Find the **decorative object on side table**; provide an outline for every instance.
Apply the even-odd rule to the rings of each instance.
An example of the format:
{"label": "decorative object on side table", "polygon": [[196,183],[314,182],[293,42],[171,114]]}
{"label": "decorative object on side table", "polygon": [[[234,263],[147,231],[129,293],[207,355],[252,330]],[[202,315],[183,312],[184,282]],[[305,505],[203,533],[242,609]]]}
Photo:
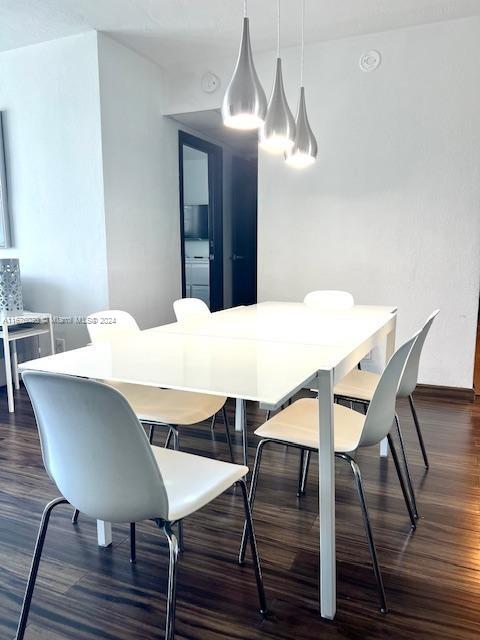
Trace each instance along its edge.
{"label": "decorative object on side table", "polygon": [[0,315],[2,319],[9,316],[23,313],[23,303],[20,272],[19,260],[12,258],[0,259]]}

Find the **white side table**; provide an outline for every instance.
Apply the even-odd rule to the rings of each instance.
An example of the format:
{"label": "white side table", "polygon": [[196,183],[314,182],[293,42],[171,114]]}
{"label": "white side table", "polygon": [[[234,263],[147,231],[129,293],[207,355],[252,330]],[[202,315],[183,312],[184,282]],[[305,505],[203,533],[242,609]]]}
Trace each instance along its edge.
{"label": "white side table", "polygon": [[[54,342],[52,315],[48,313],[40,313],[24,311],[20,314],[6,317],[1,320],[1,326],[0,337],[3,341],[6,382],[9,413],[14,412],[13,382],[16,390],[20,388],[18,369],[18,364],[16,342],[21,339],[37,336],[48,333],[50,338],[51,354],[55,353]],[[34,324],[35,326],[29,327],[22,329],[17,326],[23,324]],[[12,377],[12,368],[13,370],[13,380]]]}

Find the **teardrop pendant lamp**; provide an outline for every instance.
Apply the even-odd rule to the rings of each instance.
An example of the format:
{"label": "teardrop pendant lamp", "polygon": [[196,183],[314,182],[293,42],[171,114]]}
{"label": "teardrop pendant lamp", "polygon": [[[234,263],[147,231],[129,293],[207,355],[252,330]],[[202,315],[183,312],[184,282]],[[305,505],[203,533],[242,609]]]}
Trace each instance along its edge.
{"label": "teardrop pendant lamp", "polygon": [[267,105],[266,96],[255,69],[252,53],[249,30],[249,20],[247,16],[247,0],[244,0],[244,15],[242,36],[238,58],[233,75],[225,93],[222,105],[222,116],[224,125],[231,128],[243,130],[258,129],[264,122]]}
{"label": "teardrop pendant lamp", "polygon": [[267,109],[265,121],[260,130],[259,140],[259,144],[261,148],[271,153],[284,153],[290,150],[294,144],[295,136],[295,122],[287,101],[284,89],[280,53],[280,0],[277,0],[277,52],[275,76],[273,88],[270,100]]}
{"label": "teardrop pendant lamp", "polygon": [[302,0],[302,31],[301,54],[300,94],[296,122],[296,131],[294,145],[285,155],[285,159],[288,165],[297,168],[304,168],[314,163],[316,159],[318,148],[316,140],[308,120],[305,98],[305,90],[303,85],[304,63],[304,42],[305,20],[305,0]]}

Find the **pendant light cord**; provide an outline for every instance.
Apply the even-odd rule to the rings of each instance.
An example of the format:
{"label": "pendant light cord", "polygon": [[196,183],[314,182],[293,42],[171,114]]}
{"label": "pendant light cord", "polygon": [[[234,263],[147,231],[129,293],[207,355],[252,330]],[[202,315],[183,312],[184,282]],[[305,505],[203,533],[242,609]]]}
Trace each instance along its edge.
{"label": "pendant light cord", "polygon": [[302,8],[301,31],[301,61],[300,86],[303,87],[304,67],[304,42],[305,20],[305,0],[302,0]]}
{"label": "pendant light cord", "polygon": [[244,0],[244,17],[247,17],[247,12],[248,14],[247,7],[247,0]]}
{"label": "pendant light cord", "polygon": [[280,58],[280,20],[281,22],[280,13],[280,0],[277,0],[277,59]]}

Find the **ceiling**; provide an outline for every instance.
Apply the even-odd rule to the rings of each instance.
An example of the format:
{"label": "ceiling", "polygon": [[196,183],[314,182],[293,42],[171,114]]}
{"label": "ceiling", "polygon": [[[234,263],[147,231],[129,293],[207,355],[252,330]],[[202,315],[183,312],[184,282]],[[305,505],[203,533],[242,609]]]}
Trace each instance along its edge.
{"label": "ceiling", "polygon": [[180,114],[176,114],[171,117],[188,128],[197,132],[217,143],[226,145],[238,153],[248,156],[256,156],[258,152],[258,136],[257,132],[240,131],[224,127],[220,111],[221,110],[213,109]]}
{"label": "ceiling", "polygon": [[[243,7],[243,0],[0,0],[0,51],[71,35],[91,29],[103,31],[163,66],[175,63],[187,63],[191,60],[208,60],[215,57],[236,55]],[[306,0],[306,42],[327,40],[451,19],[480,15],[480,0]],[[248,4],[254,46],[256,50],[269,50],[275,47],[275,26],[276,0],[249,0]],[[285,47],[299,44],[300,15],[300,0],[282,0],[282,40]]]}

